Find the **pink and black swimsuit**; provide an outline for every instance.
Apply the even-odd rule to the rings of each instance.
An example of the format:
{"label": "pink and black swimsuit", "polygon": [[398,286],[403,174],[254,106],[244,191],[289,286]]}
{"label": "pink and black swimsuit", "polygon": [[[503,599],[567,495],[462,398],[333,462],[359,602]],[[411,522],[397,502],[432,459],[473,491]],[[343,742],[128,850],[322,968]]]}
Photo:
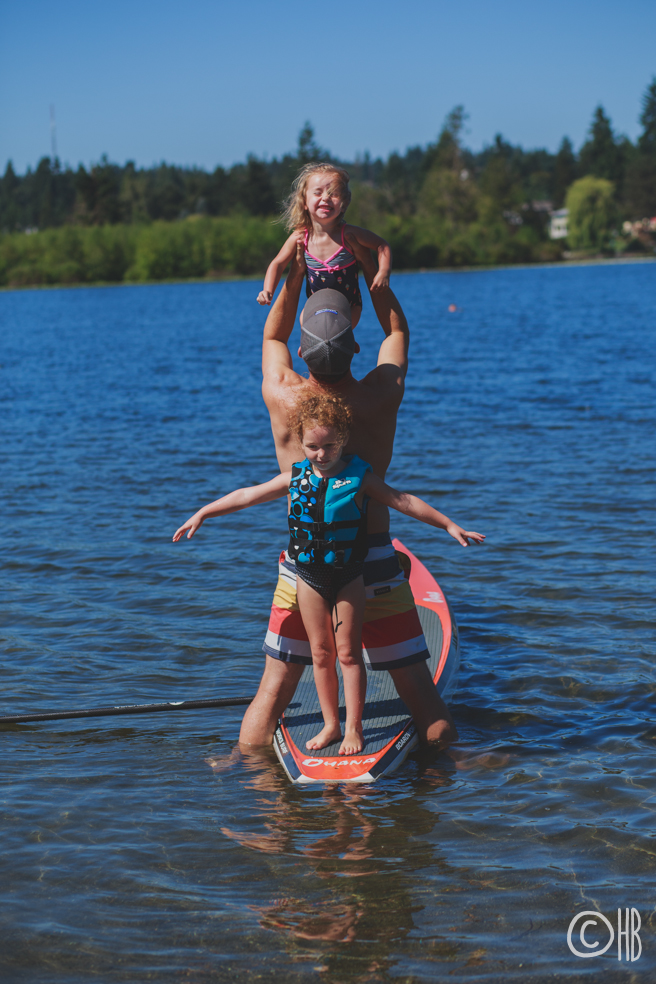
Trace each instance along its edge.
{"label": "pink and black swimsuit", "polygon": [[345,243],[344,238],[344,226],[342,226],[341,247],[330,257],[325,261],[313,256],[308,250],[309,230],[306,230],[305,238],[306,284],[307,296],[326,288],[337,290],[347,298],[351,306],[362,306],[362,299],[358,283],[358,269],[355,256]]}

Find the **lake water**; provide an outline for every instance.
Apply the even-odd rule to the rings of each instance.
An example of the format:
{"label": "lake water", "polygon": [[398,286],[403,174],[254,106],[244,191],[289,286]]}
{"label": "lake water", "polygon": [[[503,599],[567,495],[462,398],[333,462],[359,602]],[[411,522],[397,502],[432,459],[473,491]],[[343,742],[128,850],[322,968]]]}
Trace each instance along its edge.
{"label": "lake water", "polygon": [[[399,275],[393,282],[412,324],[411,364],[389,481],[417,492],[456,519],[489,535],[484,548],[464,550],[446,536],[399,516],[393,529],[435,574],[451,600],[462,634],[462,669],[452,709],[463,739],[450,754],[415,754],[397,775],[370,787],[292,787],[271,753],[245,761],[233,754],[243,709],[2,727],[2,984],[273,982],[649,981],[656,975],[654,642],[656,263]],[[0,713],[255,693],[262,666],[261,648],[286,524],[283,502],[206,524],[192,543],[171,544],[172,532],[197,506],[234,487],[265,480],[277,470],[260,389],[261,312],[254,282],[1,292],[3,692]],[[569,922],[584,911],[603,913],[614,928],[615,942],[602,957],[580,959],[566,945]],[[639,911],[642,954],[632,962],[617,959],[617,907]],[[357,333],[364,351],[354,368],[359,376],[373,366],[381,336],[368,306]],[[581,915],[571,940],[583,953],[603,948],[610,933],[598,919],[580,938]],[[207,757],[226,757],[223,770],[209,769]]]}

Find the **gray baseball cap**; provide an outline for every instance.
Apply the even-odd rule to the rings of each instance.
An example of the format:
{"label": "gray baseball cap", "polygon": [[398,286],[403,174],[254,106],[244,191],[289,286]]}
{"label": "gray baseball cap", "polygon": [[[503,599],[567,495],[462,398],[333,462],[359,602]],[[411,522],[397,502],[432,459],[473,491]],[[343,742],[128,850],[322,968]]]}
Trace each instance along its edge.
{"label": "gray baseball cap", "polygon": [[342,375],[350,368],[351,360],[357,348],[351,324],[351,306],[346,297],[338,291],[330,289],[322,289],[311,295],[302,311],[301,354],[311,372],[323,375]]}

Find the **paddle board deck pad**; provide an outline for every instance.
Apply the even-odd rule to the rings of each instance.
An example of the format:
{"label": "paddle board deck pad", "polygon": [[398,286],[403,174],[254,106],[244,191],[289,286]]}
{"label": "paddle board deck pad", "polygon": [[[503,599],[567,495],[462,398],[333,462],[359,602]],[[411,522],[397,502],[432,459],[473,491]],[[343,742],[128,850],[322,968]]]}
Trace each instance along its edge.
{"label": "paddle board deck pad", "polygon": [[[323,723],[311,667],[305,667],[293,700],[278,723],[274,736],[274,748],[280,761],[292,782],[301,784],[327,781],[372,782],[397,770],[418,742],[418,736],[408,710],[397,694],[390,673],[383,671],[368,671],[366,701],[363,715],[364,749],[358,755],[338,756],[340,740],[319,751],[308,752],[305,743],[320,730]],[[446,598],[435,579],[421,562],[397,540],[393,540],[394,548],[408,557],[411,563],[409,581],[430,655],[428,666],[439,693],[446,702],[455,690],[459,666],[459,647],[457,627]],[[342,681],[340,672],[340,721],[346,721]]]}

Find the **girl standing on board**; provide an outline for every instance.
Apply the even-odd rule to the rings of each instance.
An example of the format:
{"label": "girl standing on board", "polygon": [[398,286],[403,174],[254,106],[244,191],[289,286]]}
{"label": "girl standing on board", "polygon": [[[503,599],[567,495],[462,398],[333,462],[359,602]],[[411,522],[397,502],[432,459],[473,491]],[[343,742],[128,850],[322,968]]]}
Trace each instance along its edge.
{"label": "girl standing on board", "polygon": [[341,664],[346,708],[345,732],[339,755],[357,754],[363,747],[362,717],[366,690],[366,673],[362,657],[361,634],[365,602],[363,569],[366,552],[366,504],[369,497],[432,526],[443,529],[465,547],[470,540],[480,544],[486,537],[473,531],[467,531],[414,495],[397,491],[373,474],[370,466],[355,455],[342,454],[349,438],[351,415],[347,406],[337,397],[317,395],[300,402],[292,413],[291,424],[306,457],[290,470],[259,486],[237,490],[201,508],[174,533],[174,543],[186,533],[190,539],[206,518],[224,515],[290,494],[290,536],[289,557],[296,561],[298,604],[311,646],[315,681],[325,727],[305,745],[310,751],[323,748],[342,738],[339,717],[336,657]]}
{"label": "girl standing on board", "polygon": [[369,251],[376,248],[378,255],[378,268],[371,285],[372,292],[388,288],[391,265],[391,251],[388,243],[373,232],[344,223],[344,214],[350,202],[349,175],[343,168],[330,164],[309,163],[302,168],[295,180],[283,214],[285,224],[292,232],[279,253],[268,267],[263,288],[257,299],[261,305],[269,305],[283,272],[295,253],[299,242],[304,246],[307,272],[307,296],[323,288],[332,288],[345,295],[352,307],[352,328],[357,325],[362,309],[362,299],[358,283],[357,260],[373,275],[375,269]]}

